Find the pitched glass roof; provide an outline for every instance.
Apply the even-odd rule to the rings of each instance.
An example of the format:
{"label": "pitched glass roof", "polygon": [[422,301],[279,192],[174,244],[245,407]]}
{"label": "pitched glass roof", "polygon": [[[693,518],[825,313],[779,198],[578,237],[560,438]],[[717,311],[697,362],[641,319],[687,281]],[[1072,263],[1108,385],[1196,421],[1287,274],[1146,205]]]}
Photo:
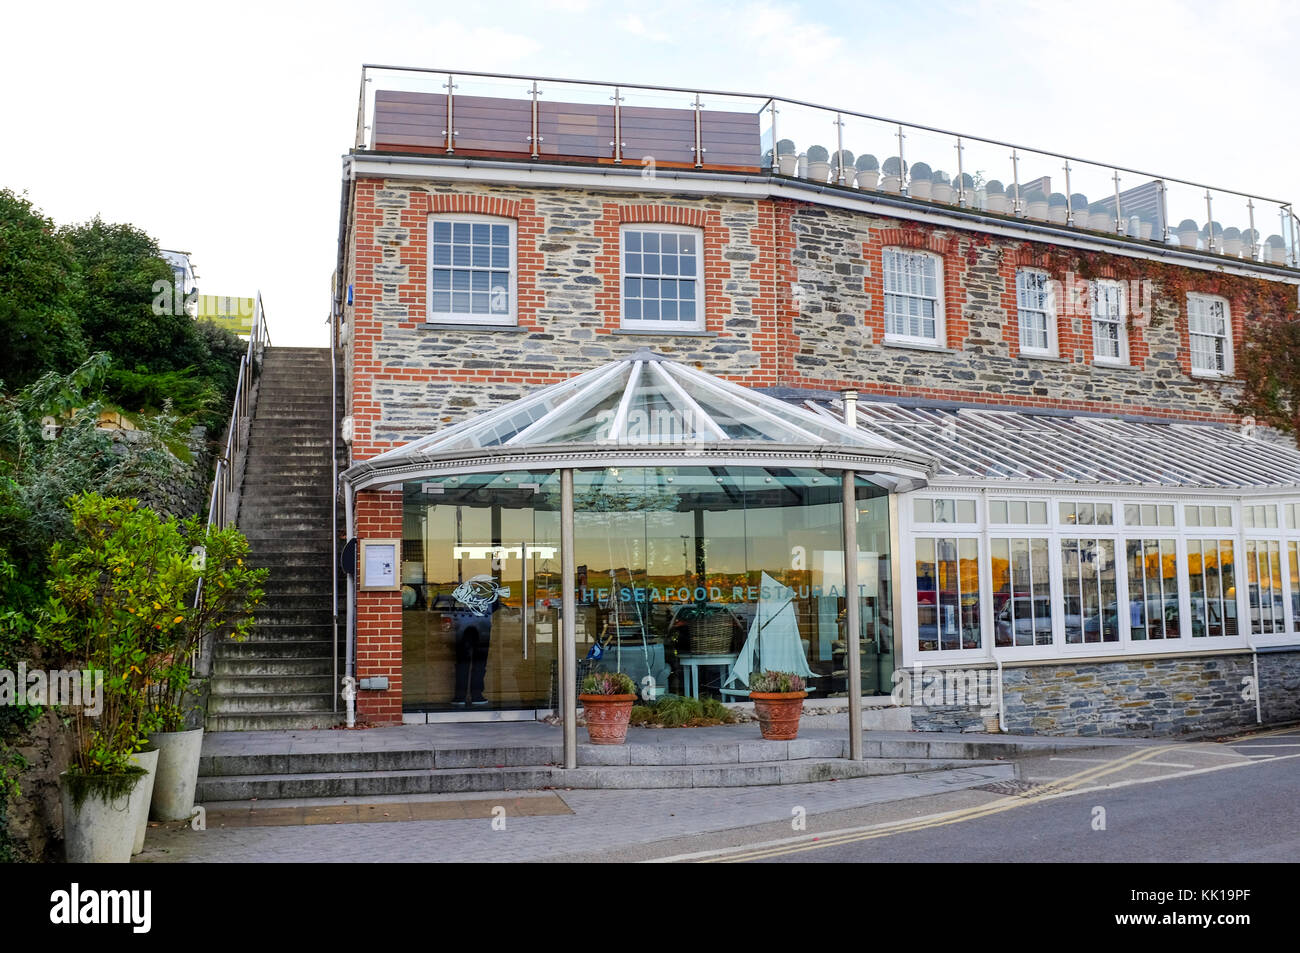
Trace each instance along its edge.
{"label": "pitched glass roof", "polygon": [[[910,408],[886,402],[858,402],[858,426],[903,446],[928,451],[938,460],[932,479],[968,479],[974,481],[1038,481],[1063,483],[1226,489],[1300,488],[1300,452],[1293,446],[1265,441],[1226,427],[1200,424],[1139,422],[1115,418],[1059,416],[975,409]],[[805,401],[803,405],[833,420],[842,414],[839,401]]]}
{"label": "pitched glass roof", "polygon": [[616,446],[679,446],[705,442],[735,441],[808,447],[825,444],[883,451],[902,450],[897,444],[831,418],[748,389],[643,350],[631,356],[560,383],[374,458],[372,462],[403,456],[492,447],[513,448],[595,443]]}

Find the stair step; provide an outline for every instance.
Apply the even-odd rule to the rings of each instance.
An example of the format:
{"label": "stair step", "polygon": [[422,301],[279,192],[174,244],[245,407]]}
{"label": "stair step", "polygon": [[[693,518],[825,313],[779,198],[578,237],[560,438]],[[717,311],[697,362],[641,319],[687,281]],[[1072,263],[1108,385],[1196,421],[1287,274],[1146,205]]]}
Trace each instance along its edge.
{"label": "stair step", "polygon": [[209,713],[205,721],[205,729],[212,732],[225,731],[236,731],[328,729],[342,722],[344,717],[341,707],[338,713],[328,711],[311,713],[307,712],[240,713],[216,715]]}
{"label": "stair step", "polygon": [[211,685],[210,699],[271,695],[289,697],[312,695],[330,695],[333,689],[333,679],[331,674],[327,674],[245,673],[214,675]]}
{"label": "stair step", "polygon": [[272,694],[234,695],[224,695],[210,694],[208,701],[208,714],[215,714],[320,712],[331,710],[334,693],[327,691],[298,693],[278,692]]}
{"label": "stair step", "polygon": [[264,676],[316,676],[332,680],[334,673],[334,660],[329,657],[286,658],[250,656],[234,656],[230,657],[214,657],[213,664],[214,684],[217,678]]}
{"label": "stair step", "polygon": [[214,660],[252,659],[309,660],[329,659],[332,651],[332,642],[330,638],[312,639],[294,639],[286,637],[278,640],[264,639],[218,643],[214,648]]}
{"label": "stair step", "polygon": [[[653,789],[790,784],[971,767],[971,761],[908,761],[892,759],[851,760],[836,758],[689,766],[668,765],[581,767],[568,770],[551,765],[505,767],[301,773],[276,773],[240,776],[200,776],[196,799],[204,802],[322,797],[349,797],[418,794],[440,794],[476,791],[531,790],[555,787],[586,789]],[[1011,777],[1015,765],[1004,766]]]}

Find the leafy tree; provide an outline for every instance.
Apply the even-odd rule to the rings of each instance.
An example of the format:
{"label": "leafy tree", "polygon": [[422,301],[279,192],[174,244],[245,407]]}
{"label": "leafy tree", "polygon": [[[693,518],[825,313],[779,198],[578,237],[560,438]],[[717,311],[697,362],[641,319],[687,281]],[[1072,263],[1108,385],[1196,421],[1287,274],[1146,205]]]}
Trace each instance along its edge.
{"label": "leafy tree", "polygon": [[91,348],[111,352],[118,367],[152,372],[184,369],[204,358],[194,331],[194,321],[181,309],[156,308],[154,285],[157,281],[173,282],[172,269],[160,255],[156,242],[141,230],[127,224],[107,224],[97,217],[91,222],[63,229],[61,234],[73,251],[82,277],[77,307],[86,340]]}
{"label": "leafy tree", "polygon": [[75,306],[80,287],[73,250],[64,237],[56,232],[53,222],[36,211],[28,200],[7,189],[0,189],[0,380],[19,387],[36,379],[45,370],[68,371],[87,355]]}

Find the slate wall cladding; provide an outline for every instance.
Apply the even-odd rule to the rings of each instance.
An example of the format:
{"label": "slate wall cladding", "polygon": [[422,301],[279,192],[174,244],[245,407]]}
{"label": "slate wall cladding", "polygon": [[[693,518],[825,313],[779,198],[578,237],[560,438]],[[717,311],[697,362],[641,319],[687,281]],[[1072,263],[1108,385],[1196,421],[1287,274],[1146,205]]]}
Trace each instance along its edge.
{"label": "slate wall cladding", "polygon": [[[936,228],[803,202],[359,179],[350,254],[354,267],[352,394],[357,427],[356,454],[365,457],[645,346],[752,386],[787,386],[836,390],[851,386],[873,395],[1229,421],[1231,417],[1213,387],[1189,376],[1185,309],[1181,303],[1157,297],[1150,326],[1129,328],[1130,367],[1100,367],[1093,363],[1090,318],[1085,314],[1061,314],[1058,360],[1020,356],[1015,269],[1047,264],[1039,249],[974,232]],[[431,211],[502,215],[518,222],[518,328],[479,330],[427,325],[427,221]],[[706,329],[703,334],[628,334],[619,329],[618,230],[625,223],[659,221],[702,228],[705,243]],[[943,262],[947,332],[941,350],[926,350],[885,344],[880,255],[889,246],[921,248],[939,255]],[[1241,332],[1240,310],[1233,308],[1234,326]]]}
{"label": "slate wall cladding", "polygon": [[1007,730],[1016,733],[1083,735],[1168,735],[1247,727],[1255,724],[1255,700],[1242,696],[1253,670],[1251,656],[1245,653],[1195,658],[1139,659],[1102,663],[1081,662],[1007,669],[1003,677]]}
{"label": "slate wall cladding", "polygon": [[[1253,674],[1252,655],[1246,653],[1193,658],[1086,661],[1005,669],[1003,685],[1007,732],[1021,734],[1080,736],[1165,736],[1252,728],[1257,724],[1254,698],[1245,691]],[[1300,651],[1260,652],[1259,659],[1260,709],[1265,726],[1300,721]],[[983,730],[984,720],[978,706],[912,706],[912,729],[924,731]],[[941,671],[927,668],[927,676]]]}

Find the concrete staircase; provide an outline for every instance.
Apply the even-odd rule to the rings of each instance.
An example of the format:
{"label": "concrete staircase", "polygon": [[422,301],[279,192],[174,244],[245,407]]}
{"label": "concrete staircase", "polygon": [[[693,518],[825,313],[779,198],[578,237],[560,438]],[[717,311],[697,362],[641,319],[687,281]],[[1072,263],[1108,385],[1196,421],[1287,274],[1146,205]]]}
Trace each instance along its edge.
{"label": "concrete staircase", "polygon": [[334,712],[334,680],[331,552],[332,510],[330,357],[328,349],[279,347],[265,350],[255,414],[251,422],[238,518],[239,529],[249,538],[252,565],[270,568],[263,606],[258,610],[252,636],[244,643],[221,641],[214,646],[213,673],[205,726],[211,731],[329,727],[340,720]]}

